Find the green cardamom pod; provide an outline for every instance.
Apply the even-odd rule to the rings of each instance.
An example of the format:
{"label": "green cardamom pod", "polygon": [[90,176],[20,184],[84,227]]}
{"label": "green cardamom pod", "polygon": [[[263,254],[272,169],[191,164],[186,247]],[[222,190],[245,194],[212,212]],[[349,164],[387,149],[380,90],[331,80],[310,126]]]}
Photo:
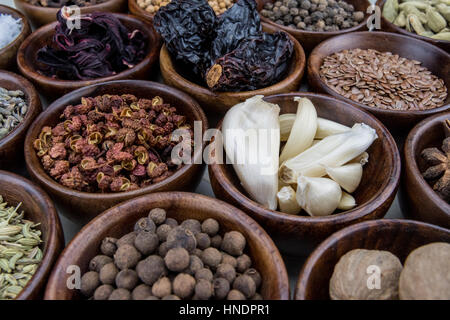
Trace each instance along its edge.
{"label": "green cardamom pod", "polygon": [[428,21],[427,24],[431,30],[437,33],[439,32],[446,27],[447,24],[446,21],[438,11],[432,8],[429,8],[426,12],[426,16]]}
{"label": "green cardamom pod", "polygon": [[416,34],[420,35],[423,33],[425,33],[425,29],[422,24],[419,18],[415,15],[409,15],[408,17],[411,28],[411,30],[415,32]]}
{"label": "green cardamom pod", "polygon": [[397,17],[394,21],[393,23],[397,26],[402,28],[406,26],[406,16],[404,12],[402,11]]}
{"label": "green cardamom pod", "polygon": [[432,38],[438,40],[450,41],[450,32],[442,32],[437,34],[436,34],[431,37]]}
{"label": "green cardamom pod", "polygon": [[384,5],[383,8],[383,17],[387,19],[390,23],[394,22],[394,21],[398,14],[398,6],[399,8],[398,0],[387,0]]}
{"label": "green cardamom pod", "polygon": [[399,9],[402,10],[407,6],[413,6],[420,10],[427,10],[430,6],[430,4],[426,2],[420,1],[408,1],[403,3],[402,2],[399,6]]}
{"label": "green cardamom pod", "polygon": [[428,20],[425,13],[421,11],[414,6],[409,4],[409,1],[403,8],[403,10],[407,16],[410,15],[416,15],[420,20],[422,24],[426,24]]}
{"label": "green cardamom pod", "polygon": [[449,24],[450,22],[450,6],[444,5],[446,4],[440,3],[442,4],[438,4],[436,7],[440,14],[446,19]]}

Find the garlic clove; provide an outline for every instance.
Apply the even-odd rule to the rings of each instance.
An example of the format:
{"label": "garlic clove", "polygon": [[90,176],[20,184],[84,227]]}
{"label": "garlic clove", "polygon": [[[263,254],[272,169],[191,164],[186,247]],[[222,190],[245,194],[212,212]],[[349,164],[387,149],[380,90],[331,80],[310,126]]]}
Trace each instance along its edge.
{"label": "garlic clove", "polygon": [[324,216],[331,215],[337,208],[340,202],[342,195],[341,187],[333,180],[326,178],[315,178],[303,176],[299,176],[297,183],[297,190],[296,197],[299,205],[311,216]]}
{"label": "garlic clove", "polygon": [[343,189],[350,193],[354,192],[360,184],[362,178],[363,170],[361,163],[351,163],[349,164],[334,168],[332,167],[325,166],[325,169],[328,176],[338,183]]}
{"label": "garlic clove", "polygon": [[340,210],[344,210],[344,211],[352,209],[355,207],[356,207],[356,201],[354,197],[346,192],[343,191],[342,194],[341,199],[339,203],[338,208]]}
{"label": "garlic clove", "polygon": [[279,206],[279,210],[284,213],[292,214],[296,214],[300,213],[301,209],[301,208],[297,201],[296,197],[296,193],[293,188],[289,186],[284,186],[277,194],[277,195]]}
{"label": "garlic clove", "polygon": [[291,130],[296,118],[296,114],[290,113],[286,113],[288,114],[283,114],[279,116],[280,128],[280,137],[281,141],[287,141],[289,137]]}
{"label": "garlic clove", "polygon": [[359,163],[363,166],[368,163],[369,159],[369,154],[366,152],[364,152],[360,154],[360,155],[349,161],[349,163]]}
{"label": "garlic clove", "polygon": [[332,135],[345,132],[350,130],[351,128],[336,122],[327,119],[319,118],[317,119],[318,123],[317,132],[316,131],[315,139],[322,139]]}

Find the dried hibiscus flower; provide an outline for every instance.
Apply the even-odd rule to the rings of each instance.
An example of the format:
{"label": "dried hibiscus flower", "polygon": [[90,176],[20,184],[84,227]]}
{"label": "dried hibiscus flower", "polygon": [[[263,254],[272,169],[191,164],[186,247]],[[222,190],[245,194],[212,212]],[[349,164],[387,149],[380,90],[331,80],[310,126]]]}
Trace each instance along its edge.
{"label": "dried hibiscus flower", "polygon": [[64,8],[57,13],[58,24],[55,29],[52,44],[41,48],[37,53],[37,61],[44,66],[40,71],[48,76],[65,80],[86,80],[113,75],[133,67],[145,58],[147,47],[146,43],[147,37],[139,30],[128,30],[114,14],[97,12],[79,16],[80,28],[70,28]]}

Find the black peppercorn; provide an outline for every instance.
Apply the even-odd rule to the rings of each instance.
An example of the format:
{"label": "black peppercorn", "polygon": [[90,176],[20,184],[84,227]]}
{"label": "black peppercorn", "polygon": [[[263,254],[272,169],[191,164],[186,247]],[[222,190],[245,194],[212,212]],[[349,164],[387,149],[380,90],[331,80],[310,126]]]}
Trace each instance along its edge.
{"label": "black peppercorn", "polygon": [[311,7],[311,2],[308,0],[303,0],[301,4],[301,8],[307,10],[309,10]]}

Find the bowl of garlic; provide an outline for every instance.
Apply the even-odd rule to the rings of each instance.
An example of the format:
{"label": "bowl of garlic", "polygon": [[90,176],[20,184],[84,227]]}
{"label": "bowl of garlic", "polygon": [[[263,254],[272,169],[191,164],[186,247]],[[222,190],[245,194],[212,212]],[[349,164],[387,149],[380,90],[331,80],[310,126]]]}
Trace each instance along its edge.
{"label": "bowl of garlic", "polygon": [[294,254],[300,250],[299,241],[309,248],[333,233],[349,225],[366,220],[382,218],[390,207],[398,189],[401,165],[399,152],[392,136],[380,121],[361,109],[327,95],[300,92],[265,97],[255,96],[231,108],[219,125],[220,137],[216,136],[210,147],[209,172],[212,187],[216,196],[240,208],[261,224],[277,242],[283,251]]}

